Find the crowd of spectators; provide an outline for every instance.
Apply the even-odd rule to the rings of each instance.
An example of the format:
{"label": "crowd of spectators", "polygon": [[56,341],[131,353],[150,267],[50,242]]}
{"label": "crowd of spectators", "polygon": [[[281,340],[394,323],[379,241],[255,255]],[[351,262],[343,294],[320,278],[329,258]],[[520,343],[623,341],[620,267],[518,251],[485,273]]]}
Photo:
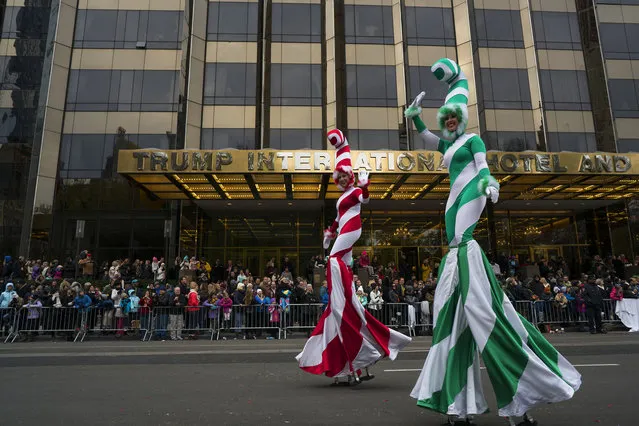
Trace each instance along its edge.
{"label": "crowd of spectators", "polygon": [[[313,285],[314,274],[327,266],[323,254],[309,259],[302,271],[296,271],[296,265],[287,257],[267,260],[263,274],[255,275],[239,261],[222,263],[219,259],[211,264],[206,259],[186,256],[174,259],[169,270],[163,257],[144,260],[115,260],[97,267],[90,254],[84,250],[75,262],[71,257],[63,262],[4,258],[1,278],[4,291],[0,295],[0,308],[20,308],[27,333],[21,336],[25,340],[33,339],[41,323],[63,322],[55,327],[65,330],[75,327],[115,334],[117,338],[139,331],[141,339],[153,327],[157,338],[177,340],[197,336],[199,329],[212,328],[214,323],[234,337],[246,339],[263,337],[263,330],[268,338],[276,337],[275,331],[284,318],[287,326],[300,325],[312,326],[328,302],[327,281]],[[522,268],[514,258],[493,259],[490,264],[511,302],[536,302],[532,313],[541,324],[559,312],[567,322],[589,322],[591,332],[606,332],[600,325],[604,299],[620,300],[639,297],[639,280],[635,277],[625,278],[627,268],[637,264],[621,256],[604,259],[595,255],[580,275],[571,275],[563,259],[542,260],[535,265],[539,272],[530,277],[522,276]],[[437,284],[438,258],[425,258],[419,266],[409,264],[403,256],[398,266],[391,262],[382,264],[376,256],[370,259],[364,251],[354,262],[354,282],[359,300],[375,316],[389,325],[428,324]],[[6,311],[2,318],[2,331],[6,333],[15,320]],[[76,314],[59,317],[54,308],[73,308]],[[286,315],[294,305],[309,305],[295,315]],[[73,338],[73,332],[51,333],[52,338]],[[100,315],[84,315],[93,308],[99,308]],[[421,330],[429,333],[429,326]],[[542,331],[551,331],[547,325]]]}

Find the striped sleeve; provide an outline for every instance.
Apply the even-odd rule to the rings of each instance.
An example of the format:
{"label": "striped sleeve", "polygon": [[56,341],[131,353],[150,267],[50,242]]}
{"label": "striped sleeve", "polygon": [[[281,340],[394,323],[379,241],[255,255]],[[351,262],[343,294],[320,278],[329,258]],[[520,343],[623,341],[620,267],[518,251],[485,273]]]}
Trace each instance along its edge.
{"label": "striped sleeve", "polygon": [[482,178],[486,176],[490,176],[490,171],[486,159],[486,150],[485,145],[481,138],[475,135],[469,141],[470,145],[470,149],[474,157],[475,162],[478,170],[479,170],[479,176]]}
{"label": "striped sleeve", "polygon": [[438,151],[443,154],[446,147],[445,142],[438,137],[427,129],[427,128],[419,116],[413,116],[412,119],[414,123],[420,137],[423,141],[427,150]]}

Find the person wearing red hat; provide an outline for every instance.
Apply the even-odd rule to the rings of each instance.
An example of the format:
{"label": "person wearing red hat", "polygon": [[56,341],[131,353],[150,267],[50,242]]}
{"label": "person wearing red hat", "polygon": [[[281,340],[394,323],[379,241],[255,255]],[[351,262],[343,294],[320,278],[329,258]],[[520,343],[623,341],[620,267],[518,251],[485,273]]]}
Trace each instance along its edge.
{"label": "person wearing red hat", "polygon": [[[361,235],[362,226],[360,217],[361,205],[369,202],[368,183],[368,171],[359,171],[356,185],[351,163],[350,148],[344,135],[339,129],[328,131],[328,141],[337,149],[333,177],[335,183],[343,193],[337,201],[337,217],[324,234],[324,248],[328,249],[332,240],[335,240],[329,256],[327,268],[327,277],[329,300],[327,307],[301,353],[296,358],[301,369],[310,373],[335,378],[335,384],[339,383],[339,377],[348,377],[348,383],[354,385],[359,384],[361,380],[373,378],[368,373],[368,367],[385,357],[395,359],[399,351],[412,340],[408,337],[388,328],[372,316],[361,304],[355,290],[352,269],[352,248]],[[360,377],[362,368],[366,370],[366,376]]]}

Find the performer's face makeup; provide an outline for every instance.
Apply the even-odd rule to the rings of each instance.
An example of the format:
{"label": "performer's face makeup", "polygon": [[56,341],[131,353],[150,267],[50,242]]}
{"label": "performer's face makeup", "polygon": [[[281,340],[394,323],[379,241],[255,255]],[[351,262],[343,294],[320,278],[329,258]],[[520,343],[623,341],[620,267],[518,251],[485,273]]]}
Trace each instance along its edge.
{"label": "performer's face makeup", "polygon": [[456,131],[459,123],[456,115],[452,114],[449,114],[449,115],[445,117],[445,124],[448,131],[452,132]]}
{"label": "performer's face makeup", "polygon": [[345,188],[348,186],[349,180],[349,175],[345,173],[339,173],[338,176],[338,181],[341,187]]}

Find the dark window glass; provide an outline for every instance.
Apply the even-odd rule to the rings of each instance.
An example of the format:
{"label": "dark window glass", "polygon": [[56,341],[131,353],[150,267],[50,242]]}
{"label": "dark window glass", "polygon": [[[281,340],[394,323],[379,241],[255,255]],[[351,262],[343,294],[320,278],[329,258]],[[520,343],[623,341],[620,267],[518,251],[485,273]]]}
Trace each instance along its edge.
{"label": "dark window glass", "polygon": [[223,149],[227,148],[244,149],[259,149],[259,146],[256,146],[255,135],[255,128],[240,129],[218,128],[213,129],[202,129],[201,136],[201,149]]}
{"label": "dark window glass", "polygon": [[147,35],[146,33],[147,48],[167,48],[165,45],[179,42],[181,37],[182,14],[169,11],[153,11],[149,13]]}
{"label": "dark window glass", "polygon": [[4,7],[4,17],[2,25],[2,38],[29,39],[46,39],[48,31],[50,11],[49,7],[40,7],[36,4],[32,6],[18,7]]}
{"label": "dark window glass", "polygon": [[425,91],[427,95],[423,98],[422,107],[438,108],[444,104],[448,89],[447,85],[443,84],[438,80],[436,78],[430,70],[430,67],[416,66],[411,66],[409,69],[409,91],[412,100],[420,91]]}
{"label": "dark window glass", "polygon": [[35,129],[35,124],[37,116],[37,109],[29,108],[0,108],[0,144],[9,143],[22,143],[31,144],[33,141],[33,137]]}
{"label": "dark window glass", "polygon": [[600,39],[604,54],[605,59],[639,59],[639,24],[607,23],[603,23],[599,25],[599,31]]}
{"label": "dark window glass", "polygon": [[165,111],[169,112],[177,110],[178,90],[177,80],[179,76],[178,71],[148,70],[123,71],[117,70],[71,70],[69,78],[67,105],[67,110],[86,111]]}
{"label": "dark window glass", "polygon": [[397,105],[397,98],[395,74],[395,67],[391,66],[361,65],[346,65],[347,79],[347,106],[376,106],[381,107]]}
{"label": "dark window glass", "polygon": [[639,80],[621,79],[609,79],[608,84],[611,104],[615,117],[639,117]]}
{"label": "dark window glass", "polygon": [[271,64],[271,105],[298,105],[303,106],[307,105],[318,106],[322,104],[322,70],[321,65],[303,64]]}
{"label": "dark window glass", "polygon": [[317,43],[321,42],[321,5],[317,4],[303,4],[273,3],[272,8],[272,42],[313,42]]}
{"label": "dark window glass", "polygon": [[547,132],[547,143],[548,151],[553,152],[567,151],[576,152],[594,152],[597,150],[595,133],[578,133],[556,132]]}
{"label": "dark window glass", "polygon": [[544,108],[552,110],[591,110],[586,71],[558,70],[540,70],[540,74],[542,94],[544,102]]}
{"label": "dark window glass", "polygon": [[579,27],[576,13],[552,12],[545,12],[533,11],[532,15],[535,38],[538,49],[581,50],[581,45]]}
{"label": "dark window glass", "polygon": [[0,81],[2,90],[28,90],[39,89],[41,80],[44,61],[42,57],[34,56],[0,56]]}
{"label": "dark window glass", "polygon": [[386,149],[399,150],[399,130],[372,130],[352,129],[348,131],[347,137],[350,145],[353,149],[370,150],[381,150]]}
{"label": "dark window glass", "polygon": [[422,7],[405,7],[405,18],[407,43],[410,45],[426,45],[449,46],[455,46],[454,22],[451,8]]}
{"label": "dark window glass", "polygon": [[478,97],[483,103],[483,107],[489,109],[532,109],[527,70],[517,69],[481,68],[481,96]]}
{"label": "dark window glass", "polygon": [[639,5],[639,0],[595,0],[596,5],[597,4],[608,4],[627,5]]}
{"label": "dark window glass", "polygon": [[229,105],[255,105],[256,101],[256,64],[246,63],[206,63],[204,98],[204,104]]}
{"label": "dark window glass", "polygon": [[479,47],[510,48],[523,48],[523,33],[520,14],[520,10],[501,10],[475,9],[475,29],[477,37],[477,43]]}
{"label": "dark window glass", "polygon": [[392,17],[392,6],[374,6],[352,5],[345,5],[345,43],[394,44]]}
{"label": "dark window glass", "polygon": [[258,31],[258,3],[253,3],[209,2],[208,31],[207,39],[221,41],[257,41]]}
{"label": "dark window glass", "polygon": [[270,131],[270,148],[277,149],[322,149],[322,129],[271,129]]}
{"label": "dark window glass", "polygon": [[536,140],[534,132],[494,131],[488,131],[481,134],[487,150],[494,150],[514,152],[519,152],[527,150],[536,150],[537,148]]}
{"label": "dark window glass", "polygon": [[89,170],[100,171],[104,169],[105,151],[106,145],[105,140],[107,136],[103,135],[76,134],[64,137],[65,141],[70,138],[69,159],[68,161],[67,170]]}
{"label": "dark window glass", "polygon": [[77,14],[74,47],[85,48],[121,48],[130,49],[137,48],[139,43],[145,43],[144,47],[150,49],[179,49],[181,45],[181,38],[183,13],[176,11],[133,11],[121,10],[117,11],[107,10],[79,10]]}
{"label": "dark window glass", "polygon": [[617,144],[618,152],[623,153],[633,152],[635,153],[639,152],[639,139],[618,139]]}

